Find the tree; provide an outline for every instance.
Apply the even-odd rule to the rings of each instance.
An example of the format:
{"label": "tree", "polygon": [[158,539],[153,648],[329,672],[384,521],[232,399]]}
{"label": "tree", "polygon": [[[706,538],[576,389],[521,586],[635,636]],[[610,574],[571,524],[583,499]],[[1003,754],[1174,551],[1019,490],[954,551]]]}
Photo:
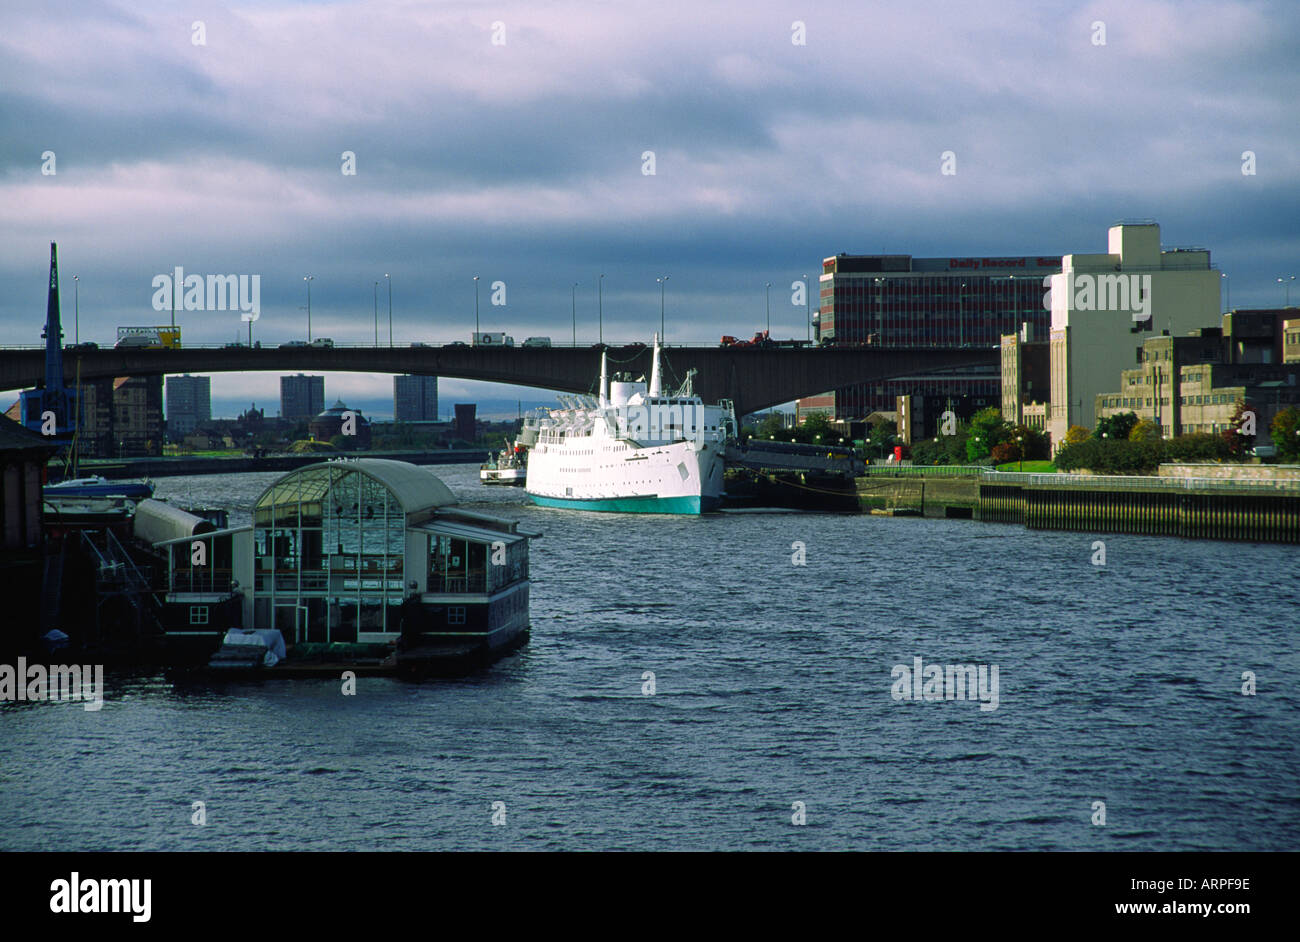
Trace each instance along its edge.
{"label": "tree", "polygon": [[770,439],[774,437],[779,436],[786,431],[783,420],[780,414],[776,412],[771,412],[759,425],[757,432],[758,437],[762,439]]}
{"label": "tree", "polygon": [[1021,443],[1014,440],[1002,442],[992,448],[991,456],[993,465],[1000,465],[1018,461],[1023,459]]}
{"label": "tree", "polygon": [[[1229,455],[1234,458],[1239,458],[1244,456],[1249,448],[1253,446],[1255,439],[1253,432],[1256,420],[1256,413],[1253,407],[1249,406],[1244,400],[1239,400],[1227,428],[1222,432],[1222,436],[1228,448]],[[1245,433],[1252,430],[1252,434]]]}
{"label": "tree", "polygon": [[811,413],[805,417],[801,427],[811,440],[820,435],[824,441],[834,434],[837,439],[840,435],[832,429],[828,415],[822,413]]}
{"label": "tree", "polygon": [[994,447],[1007,439],[1011,433],[1011,426],[1003,420],[1000,409],[996,407],[989,407],[978,412],[972,417],[966,444],[966,458],[972,464],[989,458]]}
{"label": "tree", "polygon": [[1138,423],[1138,417],[1134,412],[1131,411],[1104,417],[1098,420],[1094,434],[1095,438],[1106,440],[1127,440],[1131,431]]}
{"label": "tree", "polygon": [[1141,442],[1159,441],[1162,437],[1160,427],[1151,420],[1147,419],[1142,419],[1131,429],[1128,435],[1128,441]]}
{"label": "tree", "polygon": [[1277,450],[1278,459],[1287,462],[1293,462],[1300,459],[1300,409],[1290,405],[1276,414],[1270,426],[1270,436]]}
{"label": "tree", "polygon": [[1085,427],[1077,425],[1072,425],[1067,430],[1065,437],[1065,444],[1070,445],[1081,443],[1091,437],[1091,433]]}

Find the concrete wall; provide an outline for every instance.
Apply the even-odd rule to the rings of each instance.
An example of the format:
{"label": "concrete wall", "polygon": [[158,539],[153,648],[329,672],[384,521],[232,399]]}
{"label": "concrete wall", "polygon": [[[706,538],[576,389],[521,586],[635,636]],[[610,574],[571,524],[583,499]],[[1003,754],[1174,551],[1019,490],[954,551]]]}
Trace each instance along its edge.
{"label": "concrete wall", "polygon": [[1180,478],[1192,477],[1202,478],[1269,481],[1274,480],[1300,481],[1300,465],[1255,465],[1196,463],[1168,463],[1159,465],[1158,474],[1163,477]]}

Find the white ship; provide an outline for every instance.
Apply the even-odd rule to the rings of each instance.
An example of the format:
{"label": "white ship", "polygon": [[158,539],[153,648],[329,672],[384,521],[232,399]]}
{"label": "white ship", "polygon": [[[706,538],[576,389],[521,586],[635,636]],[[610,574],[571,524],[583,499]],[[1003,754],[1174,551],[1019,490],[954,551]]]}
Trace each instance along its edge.
{"label": "white ship", "polygon": [[661,349],[656,335],[650,383],[621,376],[610,382],[605,353],[601,353],[600,396],[560,396],[564,408],[543,411],[527,417],[519,441],[530,448],[527,465],[526,492],[537,505],[601,511],[696,514],[717,508],[722,498],[725,442],[736,434],[734,408],[728,399],[710,407],[691,391],[692,372],[677,393],[665,396],[662,389]]}

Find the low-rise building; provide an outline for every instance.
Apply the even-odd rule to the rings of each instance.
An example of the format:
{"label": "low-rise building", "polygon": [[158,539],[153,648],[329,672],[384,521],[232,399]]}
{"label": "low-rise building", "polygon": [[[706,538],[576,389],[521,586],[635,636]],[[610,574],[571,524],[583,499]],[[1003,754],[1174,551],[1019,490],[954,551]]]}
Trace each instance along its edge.
{"label": "low-rise building", "polygon": [[1278,410],[1300,402],[1300,386],[1296,385],[1300,367],[1253,358],[1247,362],[1233,362],[1233,357],[1241,352],[1240,337],[1225,336],[1223,328],[1206,328],[1185,337],[1159,336],[1147,339],[1140,352],[1141,361],[1135,368],[1121,372],[1121,389],[1095,397],[1098,418],[1128,412],[1157,424],[1163,437],[1197,433],[1218,433],[1228,428],[1238,403],[1244,402],[1255,409],[1257,434],[1266,437],[1269,424]]}

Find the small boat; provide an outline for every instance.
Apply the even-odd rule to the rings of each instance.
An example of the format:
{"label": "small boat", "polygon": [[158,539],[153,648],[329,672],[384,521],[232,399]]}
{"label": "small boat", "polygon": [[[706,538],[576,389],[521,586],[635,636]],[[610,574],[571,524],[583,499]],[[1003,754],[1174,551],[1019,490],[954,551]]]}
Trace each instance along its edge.
{"label": "small boat", "polygon": [[527,450],[521,445],[516,443],[505,448],[496,456],[480,467],[480,483],[487,485],[509,485],[522,486],[526,483],[527,473]]}
{"label": "small boat", "polygon": [[44,488],[44,497],[48,500],[82,500],[90,498],[119,498],[133,500],[143,500],[152,496],[154,488],[151,484],[141,481],[110,481],[101,476],[73,478],[54,484],[46,484]]}

